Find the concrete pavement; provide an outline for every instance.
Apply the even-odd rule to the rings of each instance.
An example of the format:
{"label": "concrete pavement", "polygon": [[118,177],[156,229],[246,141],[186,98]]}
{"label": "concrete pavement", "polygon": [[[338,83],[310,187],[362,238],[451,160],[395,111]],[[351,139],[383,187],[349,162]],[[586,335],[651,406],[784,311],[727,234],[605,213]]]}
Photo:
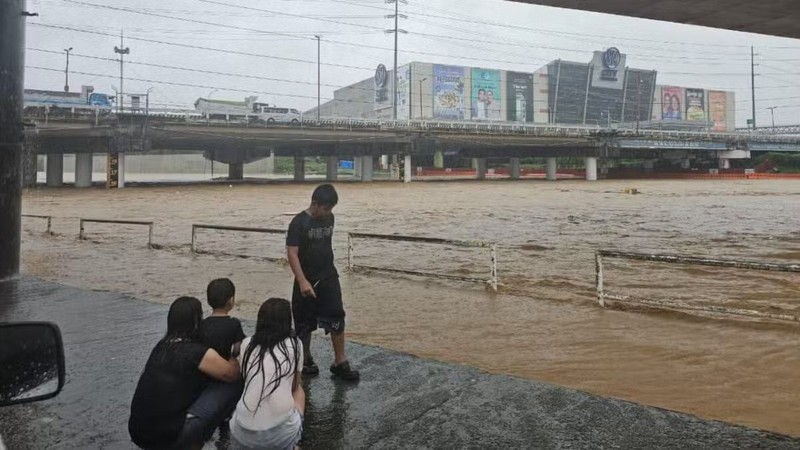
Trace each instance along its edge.
{"label": "concrete pavement", "polygon": [[[470,367],[435,362],[371,346],[352,344],[348,349],[352,363],[362,372],[362,381],[356,386],[331,380],[325,370],[318,377],[305,381],[308,397],[303,449],[477,448],[717,448],[800,448],[800,438],[793,438],[602,397],[534,381],[489,374]],[[58,323],[63,333],[67,364],[67,385],[56,399],[29,405],[21,405],[0,410],[0,431],[9,449],[132,448],[126,429],[132,392],[153,344],[163,335],[166,325],[166,307],[115,293],[89,291],[24,277],[0,283],[0,321],[47,320]],[[314,341],[314,355],[323,370],[332,359],[329,343],[321,338]],[[211,442],[206,448],[227,448],[226,442]],[[245,323],[249,335],[253,323]]]}

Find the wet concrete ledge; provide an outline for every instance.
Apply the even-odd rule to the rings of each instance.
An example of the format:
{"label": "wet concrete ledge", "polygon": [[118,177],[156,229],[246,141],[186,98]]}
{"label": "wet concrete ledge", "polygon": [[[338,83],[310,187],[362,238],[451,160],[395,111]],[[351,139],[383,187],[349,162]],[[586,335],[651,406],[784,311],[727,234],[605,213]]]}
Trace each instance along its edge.
{"label": "wet concrete ledge", "polygon": [[[350,359],[362,372],[362,381],[357,385],[341,384],[324,373],[306,382],[308,401],[303,449],[476,448],[716,448],[800,448],[800,438],[793,438],[602,397],[534,381],[487,374],[473,368],[435,362],[371,346],[353,344],[349,346]],[[47,320],[58,323],[63,333],[67,363],[67,385],[57,398],[36,404],[0,409],[0,431],[9,449],[132,448],[127,432],[129,402],[149,351],[165,330],[166,307],[115,293],[89,291],[24,277],[0,283],[0,321]],[[313,347],[320,367],[327,366],[332,359],[329,343],[318,338]],[[224,442],[212,442],[205,448],[227,448]]]}

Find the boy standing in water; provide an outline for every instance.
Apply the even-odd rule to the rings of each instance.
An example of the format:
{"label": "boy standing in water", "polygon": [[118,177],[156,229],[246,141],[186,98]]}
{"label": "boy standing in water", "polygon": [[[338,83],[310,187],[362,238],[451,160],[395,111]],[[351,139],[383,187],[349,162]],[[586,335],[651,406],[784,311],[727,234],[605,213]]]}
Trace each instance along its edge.
{"label": "boy standing in water", "polygon": [[343,308],[341,289],[334,261],[332,246],[332,238],[334,226],[334,217],[332,210],[338,202],[338,194],[332,185],[326,184],[317,187],[313,192],[310,206],[295,216],[289,225],[286,243],[288,260],[295,277],[292,299],[292,310],[297,335],[303,346],[304,359],[302,373],[306,375],[315,375],[320,372],[312,357],[310,350],[311,333],[319,327],[323,328],[326,334],[330,333],[335,357],[334,363],[330,368],[331,373],[344,380],[355,381],[359,379],[359,372],[352,369],[345,356],[345,313]]}

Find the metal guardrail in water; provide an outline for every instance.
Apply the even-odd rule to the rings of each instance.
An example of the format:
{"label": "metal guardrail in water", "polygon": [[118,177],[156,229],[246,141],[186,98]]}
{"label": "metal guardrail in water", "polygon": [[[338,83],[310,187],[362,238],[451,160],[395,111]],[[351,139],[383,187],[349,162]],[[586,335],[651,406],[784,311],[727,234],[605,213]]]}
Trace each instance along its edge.
{"label": "metal guardrail in water", "polygon": [[52,235],[52,216],[46,215],[23,214],[20,216],[24,217],[29,218],[46,219],[46,233]]}
{"label": "metal guardrail in water", "polygon": [[[474,282],[488,284],[496,292],[498,287],[497,262],[497,244],[491,242],[458,240],[437,238],[379,234],[350,232],[348,236],[348,270],[364,269],[370,271],[402,274],[459,281]],[[489,248],[491,255],[490,278],[486,280],[481,278],[442,274],[393,268],[358,265],[354,263],[355,255],[353,241],[357,238],[391,241],[414,242],[477,248]]]}
{"label": "metal guardrail in water", "polygon": [[656,308],[698,311],[762,318],[796,322],[800,322],[800,317],[787,314],[780,314],[737,308],[732,308],[714,305],[695,305],[676,300],[643,299],[632,296],[610,294],[605,291],[604,269],[603,258],[627,259],[632,260],[719,267],[753,270],[800,273],[800,264],[787,264],[732,260],[670,255],[648,254],[601,250],[596,252],[596,288],[598,303],[603,307],[607,306],[606,300],[628,303],[634,303]]}
{"label": "metal guardrail in water", "polygon": [[80,218],[80,224],[79,239],[85,239],[85,223],[97,223],[112,224],[135,225],[148,226],[148,247],[153,248],[153,235],[154,223],[151,221],[137,221],[127,220],[105,219],[92,219]]}
{"label": "metal guardrail in water", "polygon": [[[232,226],[201,224],[192,224],[191,249],[191,253],[210,253],[203,251],[197,249],[197,229],[206,229],[224,231],[233,231],[268,234],[276,234],[285,235],[287,230],[281,229],[276,229],[252,227]],[[275,257],[263,256],[258,258],[271,261],[284,261],[285,257]],[[243,256],[227,253],[222,253],[234,256]]]}

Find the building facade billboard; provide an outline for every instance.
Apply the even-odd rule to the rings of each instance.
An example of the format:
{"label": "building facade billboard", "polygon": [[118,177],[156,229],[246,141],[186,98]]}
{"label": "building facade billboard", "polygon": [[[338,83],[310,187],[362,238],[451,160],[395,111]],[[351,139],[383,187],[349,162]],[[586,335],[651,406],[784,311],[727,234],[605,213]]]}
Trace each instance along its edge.
{"label": "building facade billboard", "polygon": [[409,64],[398,68],[397,85],[397,97],[396,101],[397,107],[397,120],[410,120],[410,97],[411,91],[410,87],[411,79],[411,68]]}
{"label": "building facade billboard", "polygon": [[727,96],[726,92],[720,91],[708,91],[710,119],[712,123],[712,127],[713,131],[725,131],[727,128],[727,116],[726,112],[727,104]]}
{"label": "building facade billboard", "polygon": [[527,73],[511,72],[507,72],[506,89],[507,117],[507,121],[522,123],[529,122],[533,122],[534,111],[533,94],[533,74]]}
{"label": "building facade billboard", "polygon": [[683,89],[679,87],[670,87],[666,86],[662,88],[660,105],[661,109],[661,120],[684,120],[684,112],[683,103],[684,94]]}
{"label": "building facade billboard", "polygon": [[626,66],[626,55],[621,53],[615,46],[602,51],[596,51],[591,63],[592,73],[592,86],[595,87],[621,90],[624,86],[624,82]]}
{"label": "building facade billboard", "polygon": [[392,86],[391,85],[390,74],[385,65],[379,64],[376,69],[373,77],[374,85],[374,110],[376,111],[384,109],[392,106],[391,99]]}
{"label": "building facade billboard", "polygon": [[705,106],[705,91],[701,89],[687,89],[685,90],[686,118],[687,121],[707,121],[707,116]]}
{"label": "building facade billboard", "polygon": [[471,74],[471,106],[471,118],[474,120],[486,120],[495,121],[502,120],[502,101],[500,89],[500,72],[496,70],[492,70],[473,68]]}
{"label": "building facade billboard", "polygon": [[464,96],[464,67],[440,65],[433,65],[433,72],[434,79],[433,88],[434,89],[433,96],[434,118],[453,120],[461,120],[465,119],[464,110],[465,101]]}

